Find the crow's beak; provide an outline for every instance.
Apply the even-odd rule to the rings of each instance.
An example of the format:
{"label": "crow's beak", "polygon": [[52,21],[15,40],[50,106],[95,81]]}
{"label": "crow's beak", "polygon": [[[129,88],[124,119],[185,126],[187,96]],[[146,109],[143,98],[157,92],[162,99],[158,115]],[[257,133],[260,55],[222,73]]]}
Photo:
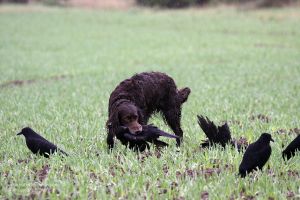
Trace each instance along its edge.
{"label": "crow's beak", "polygon": [[18,135],[22,135],[22,132],[18,133],[16,134]]}
{"label": "crow's beak", "polygon": [[270,140],[273,142],[275,141],[271,138]]}

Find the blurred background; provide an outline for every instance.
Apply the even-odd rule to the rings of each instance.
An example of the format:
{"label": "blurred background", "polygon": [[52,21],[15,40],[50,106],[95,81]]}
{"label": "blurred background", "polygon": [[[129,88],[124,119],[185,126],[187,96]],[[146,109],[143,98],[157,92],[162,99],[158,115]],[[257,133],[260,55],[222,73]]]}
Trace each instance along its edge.
{"label": "blurred background", "polygon": [[78,6],[98,8],[121,8],[123,9],[138,5],[139,6],[159,7],[166,8],[184,8],[193,6],[195,7],[204,6],[208,6],[224,4],[237,4],[241,6],[245,6],[253,8],[274,7],[280,7],[289,5],[290,6],[296,3],[297,5],[298,0],[0,0],[0,3],[12,3],[29,4],[40,3],[48,5],[73,6]]}
{"label": "blurred background", "polygon": [[[299,180],[300,156],[284,167],[281,158],[282,147],[289,143],[300,131],[300,23],[299,0],[105,0],[0,0],[0,173],[0,199],[178,199],[221,199],[295,199],[300,197]],[[107,153],[105,124],[107,120],[108,100],[111,93],[122,80],[142,71],[161,71],[171,76],[179,88],[190,87],[192,91],[187,102],[183,106],[181,123],[184,131],[184,144],[178,153],[174,141],[167,141],[171,145],[159,157],[153,156],[137,159],[135,152],[127,151],[119,142],[113,154]],[[198,147],[205,137],[197,123],[197,114],[206,115],[218,125],[227,121],[234,138],[244,137],[251,143],[263,132],[271,133],[276,142],[272,146],[273,152],[265,172],[261,172],[261,177],[245,181],[236,178],[242,155],[233,149],[215,148],[205,152]],[[58,157],[47,160],[33,156],[27,148],[23,138],[15,136],[24,126],[29,126],[73,156],[63,160]],[[154,116],[149,122],[168,132],[172,132],[160,116]]]}

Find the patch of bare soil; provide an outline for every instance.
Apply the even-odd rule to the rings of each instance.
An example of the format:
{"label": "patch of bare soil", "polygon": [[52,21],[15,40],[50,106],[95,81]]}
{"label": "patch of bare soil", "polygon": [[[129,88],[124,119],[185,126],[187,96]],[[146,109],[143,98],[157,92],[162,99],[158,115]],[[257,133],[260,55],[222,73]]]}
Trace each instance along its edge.
{"label": "patch of bare soil", "polygon": [[221,120],[221,124],[228,123],[230,126],[230,124],[234,125],[235,123],[235,125],[242,126],[242,125],[241,121],[237,120],[232,120],[224,121],[226,120],[222,121]]}
{"label": "patch of bare soil", "polygon": [[299,171],[293,170],[288,170],[287,174],[288,174],[289,177],[298,178],[299,180],[300,176]]}
{"label": "patch of bare soil", "polygon": [[294,192],[289,190],[286,195],[286,198],[289,199],[294,199],[295,195],[295,193]]}
{"label": "patch of bare soil", "polygon": [[256,196],[258,196],[259,193],[257,193],[259,192],[255,193],[255,195],[249,194],[244,187],[239,191],[238,191],[231,195],[229,199],[232,200],[239,199],[248,200],[252,200],[256,199]]}
{"label": "patch of bare soil", "polygon": [[67,5],[79,7],[93,8],[106,9],[127,9],[133,6],[135,2],[134,0],[69,0],[68,2],[67,0]]}
{"label": "patch of bare soil", "polygon": [[97,180],[100,180],[98,181],[103,182],[103,180],[100,174],[99,175],[94,172],[90,172],[89,177],[90,177],[90,181],[93,182]]}
{"label": "patch of bare soil", "polygon": [[178,188],[178,183],[173,181],[170,186],[171,190],[174,190]]}
{"label": "patch of bare soil", "polygon": [[108,183],[106,186],[106,194],[113,194],[113,190],[114,186],[112,183]]}
{"label": "patch of bare soil", "polygon": [[289,134],[288,135],[298,134],[296,135],[299,135],[300,133],[300,128],[294,128],[290,129],[280,129],[274,132],[281,135]]}
{"label": "patch of bare soil", "polygon": [[209,198],[209,193],[206,191],[205,191],[201,193],[200,199],[203,200],[208,200]]}
{"label": "patch of bare soil", "polygon": [[19,164],[23,163],[28,164],[30,161],[30,159],[20,159],[17,161]]}
{"label": "patch of bare soil", "polygon": [[41,79],[22,80],[15,80],[9,81],[5,83],[0,84],[0,90],[1,88],[12,87],[20,87],[26,85],[32,84],[38,82],[45,82],[61,80],[67,78],[67,76],[65,75],[55,75],[57,76],[52,76],[47,78]]}
{"label": "patch of bare soil", "polygon": [[138,160],[142,162],[142,163],[145,162],[145,161],[148,157],[155,156],[159,159],[161,156],[161,152],[162,154],[161,150],[157,149],[156,149],[154,153],[150,152],[146,152],[146,151],[142,153],[138,154]]}
{"label": "patch of bare soil", "polygon": [[263,114],[259,114],[257,115],[253,115],[250,117],[250,121],[251,119],[253,121],[258,119],[259,120],[263,122],[268,123],[271,121],[271,118]]}
{"label": "patch of bare soil", "polygon": [[13,199],[24,200],[41,199],[49,199],[51,193],[56,193],[58,195],[60,193],[59,190],[52,188],[48,186],[32,186],[28,195],[15,195],[14,194]]}
{"label": "patch of bare soil", "polygon": [[50,169],[50,166],[48,165],[44,165],[41,169],[37,170],[39,169],[33,169],[35,173],[34,179],[36,180],[40,180],[38,181],[43,182],[47,177],[48,173]]}
{"label": "patch of bare soil", "polygon": [[204,176],[205,179],[207,179],[214,175],[219,175],[223,170],[227,170],[231,168],[232,167],[225,167],[222,169],[218,167],[214,167],[216,168],[201,168],[200,170],[192,169],[187,169],[183,172],[177,171],[176,173],[176,177],[179,178],[188,178],[188,177],[193,179],[199,176]]}
{"label": "patch of bare soil", "polygon": [[50,169],[49,165],[46,165],[42,167],[42,170],[41,168],[38,172],[37,170],[37,175],[40,182],[43,182],[47,177],[48,173]]}
{"label": "patch of bare soil", "polygon": [[173,198],[173,200],[184,200],[186,199],[182,196],[177,197]]}
{"label": "patch of bare soil", "polygon": [[244,189],[243,187],[242,190],[240,192],[240,198],[243,199],[248,200],[252,200],[256,199],[255,196],[247,194],[246,191],[245,187]]}
{"label": "patch of bare soil", "polygon": [[249,144],[249,143],[246,138],[242,137],[241,137],[237,139],[235,138],[233,138],[231,144],[232,142],[233,147],[234,146],[240,151],[247,148]]}
{"label": "patch of bare soil", "polygon": [[42,186],[38,188],[34,188],[34,186],[30,191],[29,197],[31,197],[31,199],[36,199],[41,198],[45,193],[45,197],[49,197],[51,193],[55,193],[58,194],[60,193],[57,189],[51,188],[48,186]]}

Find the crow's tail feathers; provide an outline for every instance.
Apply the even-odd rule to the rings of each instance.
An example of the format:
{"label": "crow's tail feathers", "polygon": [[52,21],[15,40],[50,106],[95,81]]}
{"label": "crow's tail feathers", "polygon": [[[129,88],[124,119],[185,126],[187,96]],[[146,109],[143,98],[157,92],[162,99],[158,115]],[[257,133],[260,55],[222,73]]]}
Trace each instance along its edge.
{"label": "crow's tail feathers", "polygon": [[158,136],[161,136],[171,138],[179,139],[181,137],[171,134],[170,134],[159,129],[155,126],[153,124],[149,124],[151,125],[148,125],[148,129],[152,129]]}
{"label": "crow's tail feathers", "polygon": [[179,136],[170,134],[160,130],[159,133],[160,136],[164,136],[165,137],[179,139],[180,137]]}
{"label": "crow's tail feathers", "polygon": [[201,115],[197,115],[198,119],[198,123],[201,128],[207,137],[210,141],[214,141],[216,138],[216,136],[218,132],[218,130],[214,123],[211,121],[206,117],[206,118]]}

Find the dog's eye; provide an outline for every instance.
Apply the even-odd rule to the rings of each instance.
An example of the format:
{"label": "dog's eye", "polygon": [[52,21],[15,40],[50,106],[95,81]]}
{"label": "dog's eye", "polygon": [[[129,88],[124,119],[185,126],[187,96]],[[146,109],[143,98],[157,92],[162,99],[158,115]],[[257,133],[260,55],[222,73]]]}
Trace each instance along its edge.
{"label": "dog's eye", "polygon": [[124,117],[124,122],[129,123],[137,120],[138,116],[134,115],[132,115]]}
{"label": "dog's eye", "polygon": [[137,120],[138,116],[134,115],[133,117],[132,115],[132,120]]}

